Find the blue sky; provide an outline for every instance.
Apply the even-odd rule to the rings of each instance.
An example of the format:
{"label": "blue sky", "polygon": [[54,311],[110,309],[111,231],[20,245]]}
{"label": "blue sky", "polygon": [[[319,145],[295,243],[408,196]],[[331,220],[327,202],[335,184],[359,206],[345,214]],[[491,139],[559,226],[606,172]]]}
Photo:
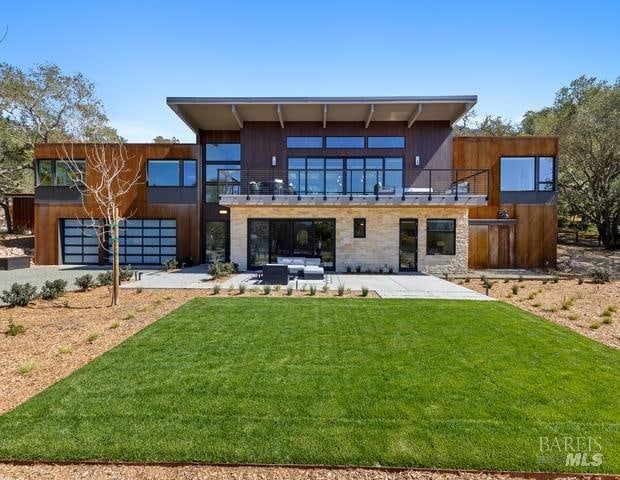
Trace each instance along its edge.
{"label": "blue sky", "polygon": [[25,68],[37,63],[54,62],[67,72],[82,72],[94,82],[112,123],[129,141],[148,141],[159,134],[193,142],[193,135],[165,104],[165,96],[259,96],[432,95],[478,94],[479,100],[476,110],[478,116],[492,114],[518,120],[525,111],[550,105],[557,90],[582,74],[613,80],[620,74],[620,1],[599,1],[410,1],[350,2],[324,1],[242,2],[177,0],[173,1],[82,1],[3,0],[0,15],[0,27],[9,26],[8,36],[0,46],[0,60]]}

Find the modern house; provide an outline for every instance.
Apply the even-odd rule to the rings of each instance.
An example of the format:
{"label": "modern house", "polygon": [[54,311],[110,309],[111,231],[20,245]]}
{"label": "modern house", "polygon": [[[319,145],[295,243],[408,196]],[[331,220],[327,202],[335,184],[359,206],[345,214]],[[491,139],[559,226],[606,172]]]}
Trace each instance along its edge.
{"label": "modern house", "polygon": [[[242,270],[258,269],[282,256],[318,257],[325,270],[457,272],[473,268],[539,267],[556,265],[556,192],[558,139],[554,137],[453,137],[452,125],[476,103],[477,96],[450,96],[442,97],[244,98],[167,98],[167,103],[196,135],[196,144],[127,144],[127,149],[142,179],[125,201],[122,214],[130,216],[121,227],[121,262],[135,264],[159,264],[172,256],[183,262],[200,263],[231,260]],[[35,191],[36,264],[102,264],[109,260],[95,237],[104,228],[84,217],[80,191],[72,185],[62,145],[42,144],[36,147],[37,185]],[[96,181],[88,174],[92,145],[73,145],[73,158],[81,158],[86,182]]]}

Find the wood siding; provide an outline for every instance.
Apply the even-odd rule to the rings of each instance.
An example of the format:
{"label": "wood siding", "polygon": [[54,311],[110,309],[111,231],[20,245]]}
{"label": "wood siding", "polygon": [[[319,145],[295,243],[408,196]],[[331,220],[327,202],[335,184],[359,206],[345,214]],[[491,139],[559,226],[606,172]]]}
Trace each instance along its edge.
{"label": "wood siding", "polygon": [[[127,156],[141,172],[139,182],[123,200],[120,209],[123,216],[138,218],[160,218],[177,219],[177,256],[181,259],[191,257],[196,260],[200,259],[201,250],[197,233],[200,229],[200,204],[147,204],[146,163],[148,159],[199,159],[199,146],[194,144],[127,144]],[[61,262],[59,254],[59,219],[70,218],[85,218],[87,214],[81,204],[51,203],[35,203],[35,263],[42,265],[57,264]],[[84,158],[87,162],[86,171],[86,181],[92,183],[97,181],[89,167],[89,159],[92,154],[92,145],[75,144],[73,148],[73,158],[78,159]],[[61,158],[66,155],[62,146],[55,144],[36,145],[35,157],[39,159],[46,158]],[[88,208],[96,208],[91,198],[87,202]],[[131,177],[133,173],[127,172],[126,177]],[[109,148],[119,148],[113,145]]]}
{"label": "wood siding", "polygon": [[[515,252],[514,265],[518,268],[536,268],[556,265],[557,257],[556,249],[557,235],[557,206],[553,204],[500,204],[500,156],[558,156],[558,137],[531,137],[454,137],[453,159],[454,168],[486,168],[491,170],[491,185],[489,203],[485,206],[470,208],[469,219],[497,219],[499,210],[506,210],[517,222],[515,229]],[[489,232],[488,245],[484,245],[482,229],[476,227],[470,237],[470,268],[494,268],[494,257],[491,250],[488,258],[484,261],[482,252],[486,249],[491,248],[494,241],[493,233]],[[498,258],[506,260],[510,252],[498,252]],[[514,262],[499,261],[500,268],[505,268]],[[500,246],[504,240],[498,239]]]}
{"label": "wood siding", "polygon": [[[245,122],[242,130],[238,132],[218,131],[203,131],[200,136],[203,144],[211,142],[231,142],[240,141],[242,148],[241,169],[270,169],[272,156],[276,156],[279,168],[286,168],[287,156],[347,157],[366,156],[404,156],[404,169],[439,168],[450,168],[452,155],[452,132],[449,122],[438,122],[416,122],[411,128],[407,128],[406,122],[371,122],[369,128],[365,128],[364,123],[338,122],[328,122],[325,129],[320,122],[286,122],[283,129],[278,122]],[[405,136],[405,149],[286,149],[286,136]],[[420,166],[415,167],[415,155],[420,155]]]}
{"label": "wood siding", "polygon": [[18,231],[34,230],[34,195],[10,195],[10,208],[13,231],[20,232]]}

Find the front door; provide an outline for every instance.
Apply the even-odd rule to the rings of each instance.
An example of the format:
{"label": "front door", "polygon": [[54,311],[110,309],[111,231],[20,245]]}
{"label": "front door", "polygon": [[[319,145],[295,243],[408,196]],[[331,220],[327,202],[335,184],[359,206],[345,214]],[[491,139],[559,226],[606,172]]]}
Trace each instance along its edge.
{"label": "front door", "polygon": [[229,252],[228,225],[226,221],[216,220],[218,221],[207,221],[205,231],[205,263],[226,262],[229,258]]}
{"label": "front door", "polygon": [[400,219],[399,238],[399,271],[417,271],[417,264],[418,224],[417,219]]}

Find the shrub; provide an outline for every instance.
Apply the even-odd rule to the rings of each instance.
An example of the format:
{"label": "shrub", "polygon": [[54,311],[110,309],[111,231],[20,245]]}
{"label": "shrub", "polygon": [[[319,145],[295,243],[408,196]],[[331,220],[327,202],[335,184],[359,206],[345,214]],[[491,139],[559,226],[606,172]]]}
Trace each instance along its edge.
{"label": "shrub", "polygon": [[291,296],[293,293],[293,288],[292,286],[288,286],[286,291],[286,295],[289,296]]}
{"label": "shrub", "polygon": [[361,296],[363,297],[367,297],[369,292],[369,291],[368,287],[364,286],[362,286],[361,291]]}
{"label": "shrub", "polygon": [[234,295],[235,291],[235,287],[232,285],[228,288],[228,292],[230,296]]}
{"label": "shrub", "polygon": [[339,284],[337,292],[338,296],[343,296],[345,292],[345,286],[343,284]]}
{"label": "shrub", "polygon": [[579,284],[577,285],[582,285],[584,282],[583,278],[579,277],[577,283]]}
{"label": "shrub", "polygon": [[596,284],[602,284],[610,282],[610,275],[609,271],[606,270],[601,268],[596,268],[591,271],[591,274],[592,282]]}
{"label": "shrub", "polygon": [[470,282],[470,278],[468,277],[464,279],[464,283],[468,283]]}
{"label": "shrub", "polygon": [[247,288],[245,284],[239,284],[238,289],[239,295],[241,295],[245,294]]}
{"label": "shrub", "polygon": [[355,269],[356,273],[361,273],[362,268],[360,268],[362,267],[358,265]]}
{"label": "shrub", "polygon": [[541,303],[537,302],[536,303],[532,303],[532,306],[536,308],[540,307],[541,305]]}
{"label": "shrub", "polygon": [[327,284],[322,287],[322,291],[325,295],[326,294],[329,292],[329,287]]}
{"label": "shrub", "polygon": [[503,283],[509,283],[509,279],[504,279]]}
{"label": "shrub", "polygon": [[548,279],[543,279],[542,282],[543,285],[546,285],[548,283]]}
{"label": "shrub", "polygon": [[485,278],[483,285],[486,288],[490,290],[493,286],[494,284],[495,283],[487,278]]}
{"label": "shrub", "polygon": [[537,293],[535,292],[533,292],[529,294],[527,298],[530,300],[532,300],[536,297]]}
{"label": "shrub", "polygon": [[176,269],[178,265],[178,261],[174,258],[169,258],[163,262],[163,265],[166,271],[168,271]]}
{"label": "shrub", "polygon": [[123,319],[124,320],[130,320],[134,318],[135,318],[134,314],[130,312],[126,315],[125,316]]}
{"label": "shrub", "polygon": [[270,295],[271,290],[271,286],[269,285],[264,285],[263,287],[263,291],[264,295]]}
{"label": "shrub", "polygon": [[558,311],[557,307],[546,307],[548,308],[543,308],[543,311],[550,313],[554,313]]}
{"label": "shrub", "polygon": [[579,319],[579,316],[577,314],[573,313],[567,316],[568,319],[572,321],[575,321]]}
{"label": "shrub", "polygon": [[66,293],[67,280],[58,279],[51,281],[46,281],[44,285],[41,289],[40,297],[45,300],[55,300]]}
{"label": "shrub", "polygon": [[36,366],[34,362],[30,361],[21,365],[18,369],[18,373],[21,375],[25,375],[32,371],[35,367]]}
{"label": "shrub", "polygon": [[593,330],[595,330],[599,328],[600,327],[600,323],[596,322],[595,322],[591,324],[589,328]]}
{"label": "shrub", "polygon": [[570,297],[566,299],[565,299],[562,304],[561,306],[562,310],[568,310],[573,306],[575,301],[574,297]]}
{"label": "shrub", "polygon": [[119,327],[119,322],[117,321],[115,321],[111,323],[109,328],[111,329],[115,329]]}
{"label": "shrub", "polygon": [[351,266],[347,266],[346,268],[346,272],[349,273],[353,272],[352,271],[352,270]]}
{"label": "shrub", "polygon": [[91,274],[86,274],[84,275],[76,278],[74,282],[77,287],[83,292],[87,291],[92,288],[96,286],[92,276]]}
{"label": "shrub", "polygon": [[71,347],[67,346],[63,346],[65,347],[60,347],[58,351],[59,354],[67,354],[71,353]]}
{"label": "shrub", "polygon": [[10,321],[9,319],[8,329],[7,327],[6,335],[11,336],[15,336],[17,335],[25,332],[25,327],[24,329],[23,325],[14,323],[12,319]]}
{"label": "shrub", "polygon": [[105,271],[107,272],[102,272],[98,274],[97,279],[97,284],[101,286],[111,286],[113,283],[113,275],[112,271]]}
{"label": "shrub", "polygon": [[281,289],[281,285],[278,284],[274,286],[274,290],[275,292],[279,292]]}
{"label": "shrub", "polygon": [[310,296],[312,296],[316,295],[316,286],[312,285],[311,284],[309,288]]}
{"label": "shrub", "polygon": [[142,287],[138,287],[137,289],[136,287],[136,294],[141,294],[143,292],[143,288]]}
{"label": "shrub", "polygon": [[301,291],[304,292],[306,291],[307,287],[306,283],[305,285],[304,283],[301,288]]}
{"label": "shrub", "polygon": [[600,317],[611,317],[614,312],[616,311],[615,307],[609,306],[601,313]]}
{"label": "shrub", "polygon": [[213,287],[213,295],[218,295],[220,293],[221,289],[221,285],[219,284],[215,284]]}
{"label": "shrub", "polygon": [[388,271],[391,274],[393,274],[394,270],[394,267],[393,266],[389,266]]}
{"label": "shrub", "polygon": [[608,325],[613,323],[613,319],[610,317],[605,317],[602,321],[603,324],[608,324]]}
{"label": "shrub", "polygon": [[91,332],[88,337],[87,340],[88,343],[93,343],[98,337],[99,339],[100,334],[99,332]]}
{"label": "shrub", "polygon": [[519,282],[523,282],[524,281],[524,277],[521,275],[519,275],[518,280]]}
{"label": "shrub", "polygon": [[559,282],[559,278],[558,275],[554,275],[552,278],[552,282],[554,283],[558,283]]}
{"label": "shrub", "polygon": [[37,289],[29,283],[22,284],[14,283],[9,290],[3,291],[1,298],[3,302],[7,304],[11,307],[15,307],[19,306],[24,307],[37,298]]}
{"label": "shrub", "polygon": [[235,272],[235,268],[233,264],[229,262],[225,263],[221,262],[215,262],[209,266],[208,272],[214,279],[225,277],[230,275]]}
{"label": "shrub", "polygon": [[129,263],[127,266],[121,267],[119,273],[121,283],[122,282],[126,282],[131,280],[134,276],[134,270],[133,270],[131,265]]}

